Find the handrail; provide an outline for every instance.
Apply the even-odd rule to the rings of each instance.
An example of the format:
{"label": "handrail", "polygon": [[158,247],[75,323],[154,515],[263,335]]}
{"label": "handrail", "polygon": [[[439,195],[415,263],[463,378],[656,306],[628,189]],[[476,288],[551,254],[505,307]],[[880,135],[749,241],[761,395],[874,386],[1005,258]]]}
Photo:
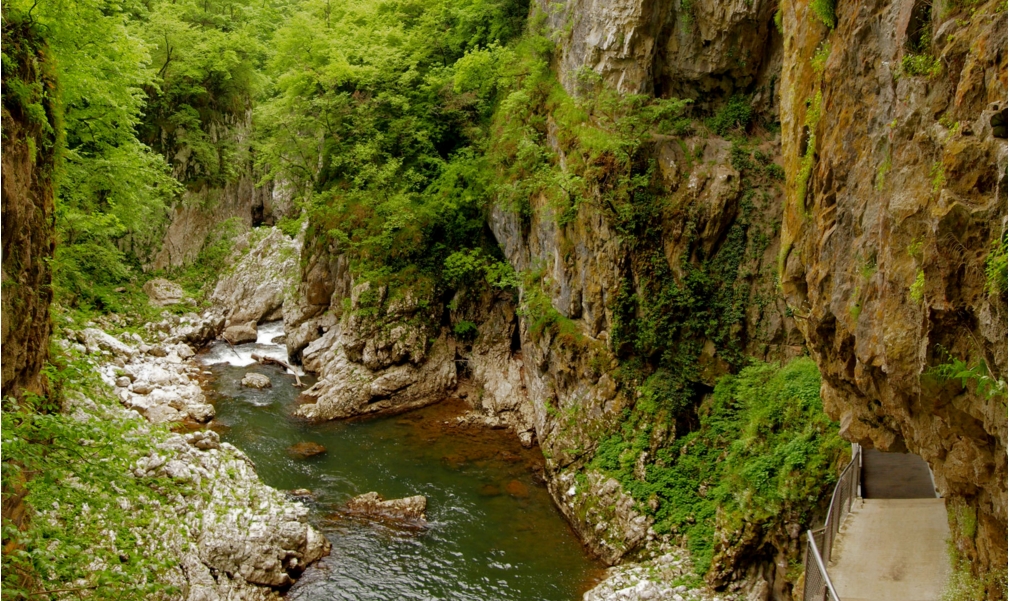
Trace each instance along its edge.
{"label": "handrail", "polygon": [[[808,557],[813,557],[819,575],[822,579],[822,584],[816,587],[818,595],[811,597],[815,599],[824,599],[828,593],[830,597],[830,601],[840,601],[827,572],[816,544],[812,530],[807,530],[807,565],[808,563]],[[806,601],[811,600],[806,589],[802,598]],[[806,583],[810,583],[810,575],[807,566]]]}
{"label": "handrail", "polygon": [[[862,457],[861,445],[853,444],[852,459],[840,474],[832,496],[823,528],[807,531],[807,547],[804,561],[805,567],[805,574],[802,600],[807,601],[839,601],[826,569],[831,557],[833,543],[844,520],[850,512],[855,498],[860,497],[860,484]],[[817,544],[817,536],[820,536],[820,544]]]}

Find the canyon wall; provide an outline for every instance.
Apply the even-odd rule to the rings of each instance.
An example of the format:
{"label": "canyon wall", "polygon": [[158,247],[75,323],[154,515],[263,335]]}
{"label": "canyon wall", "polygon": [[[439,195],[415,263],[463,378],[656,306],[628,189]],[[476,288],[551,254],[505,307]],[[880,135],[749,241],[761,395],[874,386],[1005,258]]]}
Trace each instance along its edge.
{"label": "canyon wall", "polygon": [[55,249],[53,173],[56,159],[59,109],[52,95],[56,91],[55,67],[43,41],[33,26],[25,22],[12,22],[4,24],[5,65],[3,77],[2,229],[3,233],[2,278],[2,343],[3,347],[2,396],[20,396],[25,392],[43,394],[45,383],[40,374],[48,355],[51,326],[49,307],[52,297],[50,260]]}
{"label": "canyon wall", "polygon": [[185,190],[169,210],[168,223],[161,241],[146,253],[141,249],[137,249],[148,268],[156,270],[179,267],[192,263],[220,224],[230,219],[236,219],[247,227],[273,224],[292,210],[294,191],[282,181],[262,184],[251,155],[251,144],[253,133],[252,115],[250,110],[240,117],[234,117],[223,123],[208,125],[210,137],[215,143],[227,144],[237,149],[234,154],[237,165],[230,166],[236,172],[223,183],[208,183],[200,179],[200,164],[191,159],[192,151],[184,146],[177,147],[169,145],[162,149],[172,168],[173,177],[186,184]]}
{"label": "canyon wall", "polygon": [[1006,289],[994,287],[985,262],[1006,249],[1006,10],[1000,3],[934,3],[901,0],[838,4],[835,30],[818,23],[806,2],[783,1],[785,63],[782,78],[782,152],[788,179],[783,236],[782,288],[823,375],[822,396],[828,413],[840,421],[845,438],[884,450],[910,450],[927,460],[951,511],[964,504],[978,515],[977,530],[957,545],[976,561],[977,571],[1006,566],[1006,396],[978,394],[974,385],[931,377],[929,369],[957,357],[975,365],[983,360],[996,379],[1006,380]]}

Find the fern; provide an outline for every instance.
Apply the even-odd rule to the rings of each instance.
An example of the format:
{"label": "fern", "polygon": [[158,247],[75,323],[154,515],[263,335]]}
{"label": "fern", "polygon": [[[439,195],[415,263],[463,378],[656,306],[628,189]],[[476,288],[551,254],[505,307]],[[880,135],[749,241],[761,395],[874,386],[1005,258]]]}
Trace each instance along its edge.
{"label": "fern", "polygon": [[1006,396],[1007,384],[1005,379],[997,379],[983,359],[972,365],[939,347],[939,352],[946,355],[947,361],[929,368],[926,373],[942,381],[959,380],[962,388],[967,389],[973,384],[975,394],[986,399]]}

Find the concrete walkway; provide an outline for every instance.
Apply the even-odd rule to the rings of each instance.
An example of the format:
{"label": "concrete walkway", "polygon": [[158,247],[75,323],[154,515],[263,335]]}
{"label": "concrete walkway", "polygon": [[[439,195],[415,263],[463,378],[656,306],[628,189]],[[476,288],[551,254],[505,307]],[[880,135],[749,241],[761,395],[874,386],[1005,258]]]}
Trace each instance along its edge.
{"label": "concrete walkway", "polygon": [[869,499],[892,499],[935,498],[936,494],[927,463],[917,455],[910,453],[886,453],[875,450],[865,449],[862,455],[862,497]]}
{"label": "concrete walkway", "polygon": [[946,548],[949,532],[945,505],[943,499],[926,499],[867,499],[856,501],[833,546],[831,563],[827,568],[836,591],[842,601],[939,601],[950,571]]}

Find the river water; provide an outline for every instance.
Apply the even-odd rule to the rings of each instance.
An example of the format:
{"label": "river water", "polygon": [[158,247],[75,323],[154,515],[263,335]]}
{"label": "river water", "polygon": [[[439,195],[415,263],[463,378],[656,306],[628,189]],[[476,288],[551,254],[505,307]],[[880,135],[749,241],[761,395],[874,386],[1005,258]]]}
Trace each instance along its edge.
{"label": "river water", "polygon": [[[287,595],[299,601],[346,600],[572,601],[578,599],[601,573],[600,565],[588,557],[535,475],[543,469],[540,451],[523,449],[510,431],[459,427],[453,419],[465,409],[462,401],[449,401],[394,417],[312,424],[289,417],[299,391],[292,376],[279,367],[257,365],[250,356],[253,352],[286,360],[284,346],[270,342],[283,333],[280,322],[261,326],[257,343],[233,346],[217,343],[200,357],[214,375],[207,381],[215,400],[221,438],[243,450],[254,461],[262,481],[281,490],[310,489],[311,520],[334,544],[331,555],[307,571]],[[428,528],[410,529],[343,516],[338,509],[351,497],[371,490],[391,499],[423,493],[428,499]],[[308,459],[296,459],[286,449],[300,441],[322,444],[328,452]],[[240,387],[240,379],[250,370],[268,376],[274,386],[260,391]],[[308,385],[315,380],[302,376]]]}

